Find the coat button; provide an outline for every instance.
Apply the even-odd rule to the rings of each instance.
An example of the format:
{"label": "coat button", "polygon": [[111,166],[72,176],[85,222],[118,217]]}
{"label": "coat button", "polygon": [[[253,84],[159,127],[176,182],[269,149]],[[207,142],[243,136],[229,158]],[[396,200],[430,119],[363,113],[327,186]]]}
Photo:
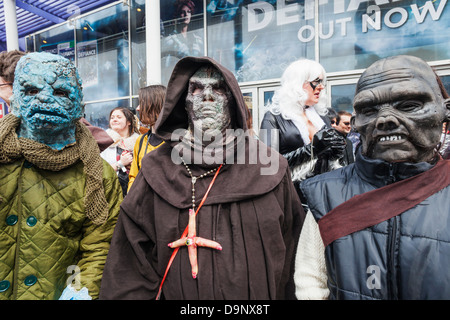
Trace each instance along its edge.
{"label": "coat button", "polygon": [[18,216],[16,215],[11,215],[7,217],[6,220],[7,225],[12,226],[16,224],[18,220]]}
{"label": "coat button", "polygon": [[25,278],[24,283],[26,286],[30,286],[34,285],[37,281],[37,277],[33,275],[30,275]]}
{"label": "coat button", "polygon": [[0,281],[0,292],[4,292],[4,291],[8,290],[8,289],[10,286],[10,282],[6,280],[2,280],[4,281]]}
{"label": "coat button", "polygon": [[31,227],[35,226],[37,222],[37,218],[33,216],[29,216],[27,219],[27,225]]}

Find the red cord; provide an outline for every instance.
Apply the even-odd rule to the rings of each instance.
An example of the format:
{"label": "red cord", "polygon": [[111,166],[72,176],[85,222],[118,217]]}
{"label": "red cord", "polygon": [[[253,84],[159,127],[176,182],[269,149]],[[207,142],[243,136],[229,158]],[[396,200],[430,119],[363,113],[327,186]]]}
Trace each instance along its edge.
{"label": "red cord", "polygon": [[[160,285],[156,300],[160,300],[160,296],[162,288],[164,282],[170,267],[180,247],[176,247],[173,252],[166,268],[166,270]],[[222,164],[221,164],[215,174],[203,198],[200,204],[195,213],[196,216],[198,212],[202,206],[206,199],[211,188],[214,183],[217,176],[222,166]],[[188,231],[188,227],[186,227],[183,233],[180,238],[180,239],[185,237],[187,235]]]}

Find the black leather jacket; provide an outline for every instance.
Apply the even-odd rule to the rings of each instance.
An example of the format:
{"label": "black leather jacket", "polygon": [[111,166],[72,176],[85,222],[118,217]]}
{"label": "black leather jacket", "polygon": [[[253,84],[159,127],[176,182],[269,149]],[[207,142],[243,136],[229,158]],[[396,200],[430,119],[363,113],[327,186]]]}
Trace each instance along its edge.
{"label": "black leather jacket", "polygon": [[[330,299],[450,299],[450,213],[450,186],[433,195],[418,205],[393,218],[376,225],[340,238],[326,247],[325,253],[330,293]],[[331,210],[352,197],[400,180],[406,179],[430,169],[431,165],[427,163],[391,163],[366,158],[358,152],[355,163],[337,170],[309,179],[301,183],[301,189],[307,200],[310,210],[317,221]],[[383,199],[372,199],[380,203],[379,210],[389,210],[389,203],[385,203]]]}
{"label": "black leather jacket", "polygon": [[[284,119],[281,115],[275,115],[270,112],[266,112],[262,121],[261,125],[261,129],[267,130],[267,135],[262,134],[260,137],[263,142],[269,146],[279,151],[279,153],[285,155],[299,148],[305,146],[301,136],[300,132],[292,121]],[[279,136],[272,140],[271,129],[279,129]],[[326,121],[325,117],[321,118]]]}
{"label": "black leather jacket", "polygon": [[[300,166],[305,163],[314,159],[318,160],[313,172],[306,177],[329,171],[330,167],[328,162],[334,159],[330,158],[325,155],[320,156],[319,152],[312,152],[311,144],[305,145],[299,131],[293,122],[285,119],[280,115],[275,115],[270,112],[266,112],[261,124],[260,139],[267,145],[275,149],[287,159],[291,170],[295,167]],[[331,126],[330,120],[324,116],[321,117],[325,124],[325,128],[334,131]],[[274,129],[278,131],[278,136],[274,136],[275,132]],[[346,140],[342,137],[339,137],[342,141]],[[342,159],[344,156],[343,152],[340,158]],[[341,165],[347,165],[348,163],[341,163]],[[336,132],[336,137],[341,135]]]}

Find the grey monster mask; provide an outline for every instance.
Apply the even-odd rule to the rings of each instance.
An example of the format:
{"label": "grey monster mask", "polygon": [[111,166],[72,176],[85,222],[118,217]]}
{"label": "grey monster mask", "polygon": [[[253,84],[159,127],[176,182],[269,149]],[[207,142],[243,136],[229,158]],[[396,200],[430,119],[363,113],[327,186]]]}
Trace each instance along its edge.
{"label": "grey monster mask", "polygon": [[440,140],[443,122],[450,120],[450,101],[444,99],[439,87],[435,74],[429,65],[421,59],[410,56],[397,56],[380,60],[371,65],[362,75],[358,81],[354,103],[355,115],[352,119],[353,127],[361,134],[362,154],[370,158],[379,159],[389,162],[429,162],[435,158],[437,154],[436,150]]}
{"label": "grey monster mask", "polygon": [[189,131],[193,134],[197,136],[198,134],[214,136],[224,133],[226,129],[230,128],[231,122],[231,117],[230,102],[232,98],[232,94],[220,72],[213,67],[202,67],[189,79],[188,93],[186,99],[186,110],[188,115],[189,127]]}

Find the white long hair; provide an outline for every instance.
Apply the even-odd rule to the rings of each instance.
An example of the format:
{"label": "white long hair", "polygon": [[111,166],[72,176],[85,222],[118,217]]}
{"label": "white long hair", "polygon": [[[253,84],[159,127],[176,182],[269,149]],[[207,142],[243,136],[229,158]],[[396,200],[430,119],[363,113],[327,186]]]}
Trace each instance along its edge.
{"label": "white long hair", "polygon": [[[315,61],[307,59],[300,59],[290,64],[283,73],[281,80],[281,87],[277,89],[272,99],[272,103],[270,103],[266,106],[267,110],[275,114],[281,114],[283,118],[290,120],[294,118],[297,114],[305,109],[305,103],[307,99],[307,94],[303,87],[304,83],[315,80],[322,75],[325,82],[326,78],[326,72],[322,65]],[[308,107],[313,107],[319,115],[325,115],[327,112],[326,95],[325,90],[322,90],[320,94],[319,101],[316,105]]]}
{"label": "white long hair", "polygon": [[299,131],[305,145],[311,142],[306,124],[302,116],[303,110],[306,116],[311,122],[317,130],[321,129],[325,124],[321,117],[327,114],[326,94],[324,89],[320,92],[319,101],[316,105],[306,107],[306,100],[309,98],[307,92],[303,89],[303,85],[307,82],[312,81],[323,75],[323,81],[326,81],[326,74],[322,65],[315,61],[306,59],[300,59],[290,64],[283,73],[281,80],[281,87],[275,93],[270,104],[266,106],[267,110],[275,115],[280,115],[286,120],[291,120]]}

